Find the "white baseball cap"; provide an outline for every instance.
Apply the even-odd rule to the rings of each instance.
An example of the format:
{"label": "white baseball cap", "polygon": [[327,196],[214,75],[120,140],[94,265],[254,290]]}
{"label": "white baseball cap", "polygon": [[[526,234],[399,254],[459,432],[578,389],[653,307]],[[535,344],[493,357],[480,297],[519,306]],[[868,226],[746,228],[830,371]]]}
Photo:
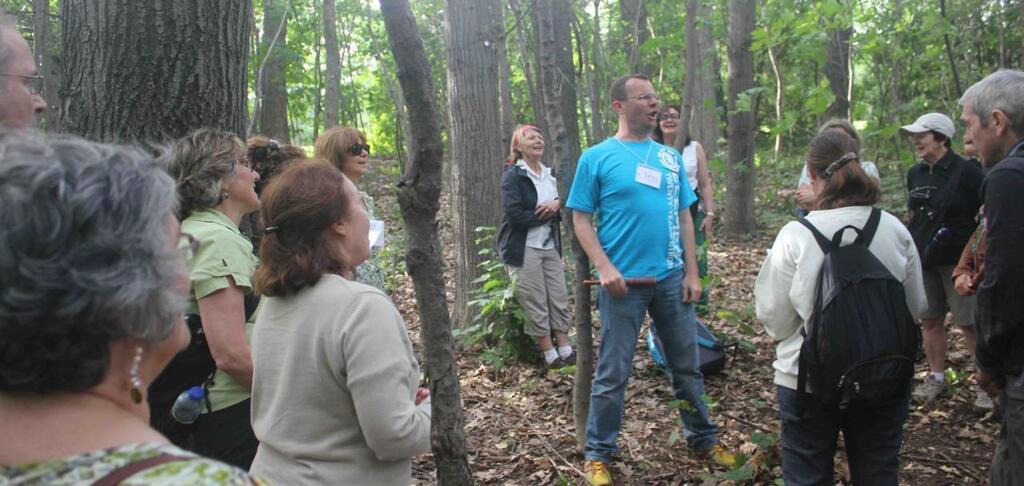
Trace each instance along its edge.
{"label": "white baseball cap", "polygon": [[915,120],[913,124],[901,126],[901,131],[909,133],[921,133],[929,131],[934,131],[943,135],[948,139],[952,139],[955,134],[955,126],[953,120],[944,114],[932,112],[922,115]]}

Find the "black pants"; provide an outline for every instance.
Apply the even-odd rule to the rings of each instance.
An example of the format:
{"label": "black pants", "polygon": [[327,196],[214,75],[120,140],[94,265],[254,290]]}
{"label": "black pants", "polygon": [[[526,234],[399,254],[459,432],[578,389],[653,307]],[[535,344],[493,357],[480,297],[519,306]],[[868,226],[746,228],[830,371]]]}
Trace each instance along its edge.
{"label": "black pants", "polygon": [[252,430],[250,417],[252,401],[248,399],[237,404],[215,412],[203,414],[192,424],[187,425],[176,422],[169,414],[170,406],[151,405],[151,425],[170,440],[174,445],[201,455],[230,464],[245,470],[249,469],[256,453],[258,442]]}
{"label": "black pants", "polygon": [[872,407],[852,406],[846,410],[839,410],[837,406],[826,406],[812,396],[805,397],[803,416],[797,415],[798,391],[777,385],[777,394],[782,430],[781,444],[784,481],[787,486],[806,485],[833,485],[834,459],[839,431],[843,433],[853,485],[898,485],[898,454],[902,440],[902,429],[908,414],[909,384],[906,393],[888,403]]}
{"label": "black pants", "polygon": [[245,470],[249,469],[256,453],[258,442],[252,430],[250,417],[251,413],[251,399],[218,411],[201,415],[196,422],[192,434],[194,446],[193,450],[198,454],[236,466]]}

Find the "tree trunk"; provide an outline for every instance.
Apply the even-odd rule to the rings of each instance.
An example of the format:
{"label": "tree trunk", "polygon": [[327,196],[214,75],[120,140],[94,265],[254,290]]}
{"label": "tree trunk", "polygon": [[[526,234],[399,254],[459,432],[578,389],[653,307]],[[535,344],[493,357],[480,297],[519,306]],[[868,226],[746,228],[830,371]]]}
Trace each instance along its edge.
{"label": "tree trunk", "polygon": [[737,99],[754,87],[753,70],[753,54],[751,50],[752,34],[755,23],[755,0],[729,0],[729,84],[728,102],[729,124],[728,170],[725,231],[732,235],[748,235],[754,231],[756,224],[753,208],[755,171],[754,162],[755,114],[752,101],[744,111],[738,111]]}
{"label": "tree trunk", "polygon": [[45,121],[43,125],[47,131],[56,131],[58,126],[57,113],[60,72],[59,55],[56,48],[60,46],[51,41],[52,35],[50,4],[49,0],[33,0],[33,31],[35,59],[40,73],[44,76],[43,98],[47,106],[44,117]]}
{"label": "tree trunk", "polygon": [[[849,86],[850,40],[853,30],[851,16],[849,25],[844,19],[841,25],[836,26],[837,19],[827,19],[826,21],[834,25],[827,30],[829,37],[826,50],[826,62],[824,66],[824,73],[834,97],[833,101],[824,113],[826,119],[837,118],[848,119],[850,114],[850,103],[848,90]],[[838,16],[844,16],[844,13],[839,13]]]}
{"label": "tree trunk", "polygon": [[624,50],[631,73],[639,73],[651,76],[655,68],[642,60],[641,47],[649,38],[647,19],[647,12],[643,0],[619,0],[619,4],[622,20],[624,24],[623,34]]}
{"label": "tree trunk", "polygon": [[[580,150],[574,72],[573,68],[570,29],[572,12],[566,0],[538,0],[536,6],[536,17],[539,36],[538,50],[539,68],[545,100],[545,112],[550,134],[549,142],[552,147],[554,166],[563,169],[558,171],[560,194],[566,195],[573,179]],[[578,447],[582,452],[585,436],[593,373],[593,344],[591,320],[591,303],[590,288],[582,283],[590,274],[589,260],[576,238],[572,225],[571,211],[566,210],[563,215],[575,258],[575,278],[573,283],[577,340],[577,362],[573,404]]]}
{"label": "tree trunk", "polygon": [[289,141],[288,118],[288,101],[285,72],[288,58],[286,42],[287,30],[288,5],[287,0],[263,0],[263,30],[261,55],[266,57],[260,79],[261,103],[259,130],[262,135],[281,141]]}
{"label": "tree trunk", "polygon": [[602,102],[602,93],[604,89],[603,74],[605,70],[601,61],[600,8],[600,0],[594,0],[594,29],[590,54],[588,89],[590,104],[592,132],[591,144],[597,144],[605,139],[606,133],[604,129],[603,112],[605,106]]}
{"label": "tree trunk", "polygon": [[324,129],[339,125],[339,93],[341,80],[339,47],[337,35],[337,13],[335,0],[323,0],[323,26],[326,64],[325,73],[324,118]]}
{"label": "tree trunk", "polygon": [[430,381],[432,408],[431,444],[437,470],[436,475],[437,485],[472,485],[473,481],[468,462],[456,363],[443,275],[441,245],[437,230],[442,181],[443,146],[434,95],[431,66],[412,12],[407,0],[380,0],[380,6],[410,120],[409,154],[410,160],[398,196],[405,228],[407,245],[406,265],[414,284],[416,300],[421,320],[421,336],[424,347],[425,368]]}
{"label": "tree trunk", "polygon": [[61,4],[60,20],[63,50],[60,129],[97,141],[138,141],[177,138],[198,127],[214,127],[240,134],[245,133],[248,44],[252,6],[251,0],[225,2],[205,0],[150,0],[143,2],[123,0],[64,0]]}
{"label": "tree trunk", "polygon": [[[321,56],[322,44],[318,36],[314,43],[314,57],[316,69],[314,78],[315,88],[314,103],[313,108],[314,112],[313,127],[313,138],[314,142],[318,138],[322,114],[323,116],[323,71],[321,68]],[[323,3],[320,3],[318,11],[323,13]],[[314,2],[314,8],[318,7]]]}
{"label": "tree trunk", "polygon": [[446,19],[445,33],[448,57],[448,93],[451,118],[450,138],[452,150],[451,190],[452,194],[456,262],[454,286],[455,290],[456,326],[463,327],[469,324],[474,313],[470,305],[470,293],[477,285],[474,281],[482,273],[479,264],[486,258],[479,254],[480,246],[476,244],[476,227],[497,225],[500,215],[500,199],[493,196],[499,188],[505,153],[498,141],[502,140],[498,70],[498,44],[503,38],[502,12],[499,0],[445,0],[444,7]]}
{"label": "tree trunk", "polygon": [[[963,93],[954,54],[952,43],[947,30],[943,28],[944,32],[943,36],[947,55],[954,83],[956,95],[958,96]],[[939,0],[940,12],[944,21],[951,22],[951,26],[955,27],[947,16],[945,0]],[[998,15],[996,21],[1001,21],[1002,16]]]}
{"label": "tree trunk", "polygon": [[698,0],[688,0],[686,7],[686,39],[685,64],[686,68],[681,126],[683,130],[682,136],[676,138],[676,145],[685,143],[687,136],[702,143],[709,160],[718,152],[718,141],[721,136],[720,120],[717,111],[714,70],[717,65],[717,53],[712,41],[708,8]]}
{"label": "tree trunk", "polygon": [[515,29],[517,46],[523,66],[522,67],[528,90],[528,94],[534,116],[533,117],[532,123],[540,128],[542,132],[546,131],[544,125],[544,113],[542,93],[538,92],[539,81],[535,84],[539,76],[536,76],[533,67],[530,62],[531,57],[526,41],[528,29],[525,25],[524,20],[527,16],[519,6],[517,0],[510,0],[509,4],[519,24],[519,28]]}
{"label": "tree trunk", "polygon": [[501,143],[501,147],[509,147],[511,134],[517,122],[513,112],[511,79],[511,68],[507,56],[507,39],[503,34],[501,39],[495,44],[500,52],[497,57],[500,98],[501,122],[501,130],[502,134]]}

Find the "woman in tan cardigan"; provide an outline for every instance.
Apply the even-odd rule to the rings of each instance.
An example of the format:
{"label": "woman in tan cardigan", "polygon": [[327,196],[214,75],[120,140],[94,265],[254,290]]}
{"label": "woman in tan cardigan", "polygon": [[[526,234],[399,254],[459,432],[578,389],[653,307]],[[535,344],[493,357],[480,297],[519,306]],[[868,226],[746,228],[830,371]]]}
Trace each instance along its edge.
{"label": "woman in tan cardigan", "polygon": [[261,203],[266,230],[260,252],[261,264],[253,283],[264,296],[252,339],[254,369],[252,420],[260,445],[251,469],[275,484],[409,485],[411,481],[411,457],[429,451],[431,412],[426,390],[418,388],[420,373],[403,321],[391,301],[379,289],[353,281],[354,268],[369,257],[368,217],[355,186],[337,169],[320,160],[292,164],[267,186]]}

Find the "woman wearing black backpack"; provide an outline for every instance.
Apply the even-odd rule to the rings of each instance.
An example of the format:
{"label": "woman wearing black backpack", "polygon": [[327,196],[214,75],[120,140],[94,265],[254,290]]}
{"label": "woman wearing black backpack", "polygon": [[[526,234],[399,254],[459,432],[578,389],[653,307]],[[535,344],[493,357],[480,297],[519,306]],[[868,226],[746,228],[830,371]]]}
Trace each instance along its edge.
{"label": "woman wearing black backpack", "polygon": [[[847,395],[861,392],[857,383],[839,381],[838,389],[817,385],[826,381],[812,377],[801,394],[800,366],[804,345],[804,332],[813,335],[810,325],[825,326],[816,318],[819,278],[826,260],[822,246],[831,243],[824,239],[820,244],[812,231],[800,222],[791,222],[781,230],[763,264],[755,285],[757,315],[769,334],[778,341],[775,378],[782,430],[781,446],[785,481],[787,485],[834,484],[834,458],[839,430],[843,431],[853,484],[898,484],[898,455],[909,398],[912,363],[905,364],[898,380],[887,382],[885,392],[871,400],[860,401]],[[879,185],[861,169],[854,139],[840,130],[825,130],[812,140],[807,157],[807,163],[816,197],[813,209],[805,221],[827,238],[848,225],[858,230],[843,230],[840,247],[847,247],[861,234],[872,233],[863,241],[878,266],[905,296],[905,302],[894,303],[906,316],[899,323],[910,325],[926,305],[918,254],[910,234],[897,218],[883,211],[870,218],[880,195]],[[907,343],[917,346],[917,329]],[[851,334],[851,341],[864,341],[862,336]]]}

